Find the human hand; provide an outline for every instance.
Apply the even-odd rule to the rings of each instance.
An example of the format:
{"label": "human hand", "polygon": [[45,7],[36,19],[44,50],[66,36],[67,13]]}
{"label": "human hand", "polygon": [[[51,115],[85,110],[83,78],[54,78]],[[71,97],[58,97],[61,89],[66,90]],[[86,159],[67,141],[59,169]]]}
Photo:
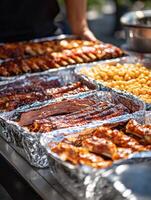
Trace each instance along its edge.
{"label": "human hand", "polygon": [[94,41],[97,41],[96,37],[94,35],[89,28],[88,25],[86,17],[87,4],[87,0],[69,0],[65,0],[67,15],[68,21],[73,34],[78,36],[79,37],[83,39]]}
{"label": "human hand", "polygon": [[78,36],[82,39],[84,39],[92,41],[97,41],[97,39],[92,32],[88,27],[85,28],[80,30],[75,32],[75,34],[73,31],[74,34]]}

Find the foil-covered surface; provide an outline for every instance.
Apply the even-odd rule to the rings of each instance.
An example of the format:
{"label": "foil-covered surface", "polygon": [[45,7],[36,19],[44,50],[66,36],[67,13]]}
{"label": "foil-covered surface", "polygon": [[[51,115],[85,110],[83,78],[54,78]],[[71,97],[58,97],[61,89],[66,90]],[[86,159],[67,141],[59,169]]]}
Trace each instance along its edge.
{"label": "foil-covered surface", "polygon": [[[13,111],[5,113],[0,114],[0,124],[8,135],[7,141],[11,142],[17,146],[23,148],[25,152],[26,153],[30,163],[31,164],[37,167],[44,167],[48,166],[48,164],[45,150],[44,149],[40,143],[40,138],[42,134],[43,133],[39,133],[31,132],[25,127],[21,127],[16,121],[16,118],[18,118],[22,112],[34,110],[48,105],[55,102],[61,101],[65,99],[75,99],[84,98],[90,96],[91,96],[98,101],[105,101],[110,102],[116,104],[120,103],[127,107],[131,114],[123,115],[116,118],[130,117],[128,116],[132,114],[132,113],[136,113],[139,111],[144,111],[145,109],[145,104],[136,98],[132,96],[127,94],[125,95],[120,93],[103,91],[97,91],[93,90],[95,91],[90,91],[73,95],[65,96],[47,101],[45,102],[35,102],[34,104],[21,107]],[[72,130],[76,130],[81,127],[73,127],[69,129]],[[93,121],[93,122],[89,124],[95,125],[97,122]],[[87,127],[90,125],[88,124],[83,126],[82,127],[82,128]],[[61,129],[57,131],[60,132],[65,129]],[[103,121],[98,122],[103,124]],[[110,119],[111,120],[115,118]]]}
{"label": "foil-covered surface", "polygon": [[[26,85],[30,84],[30,80],[35,77],[42,80],[48,80],[46,81],[55,80],[59,81],[60,87],[76,82],[80,81],[81,82],[85,85],[91,90],[97,90],[98,86],[88,81],[83,79],[82,77],[75,74],[73,69],[71,68],[67,68],[69,69],[59,69],[55,71],[51,72],[47,72],[32,74],[27,74],[23,76],[16,78],[12,80],[4,81],[0,83],[0,91],[3,92],[3,90],[7,89],[9,84],[10,85],[17,83],[18,85],[22,85],[22,87],[26,86]],[[16,127],[13,123],[11,127],[10,127],[9,123],[6,123],[5,119],[1,118],[0,123],[1,128],[0,135],[8,142],[10,142],[15,145],[19,147],[23,148],[23,144],[22,143],[24,135],[24,130],[20,129],[20,127]],[[39,143],[34,142],[39,140],[39,136],[35,135],[29,136],[31,135],[26,135],[24,141],[27,141],[30,143],[30,146],[33,146],[31,151],[30,153],[32,154],[32,150],[34,155],[34,148],[38,149],[39,147],[38,148]],[[39,157],[37,158],[35,153],[35,157],[33,154],[33,156],[36,163],[35,165],[30,158],[30,155],[28,155],[30,160],[32,165],[37,166],[38,161]],[[30,104],[28,104],[18,108],[19,110],[23,111],[30,108]],[[5,113],[0,113],[6,117],[9,116],[8,118],[14,113],[12,110],[11,112]],[[31,105],[31,109],[38,105],[38,102],[36,102]],[[44,160],[47,160],[46,158],[43,158],[43,156],[39,150],[40,157]],[[45,161],[44,162],[44,164],[38,164],[38,166],[45,166],[47,165]],[[39,102],[39,106],[45,104],[45,100],[44,102]],[[61,98],[67,97],[69,95],[65,95]],[[25,143],[25,152],[26,150],[26,142]],[[53,99],[52,102],[54,101]]]}
{"label": "foil-covered surface", "polygon": [[[77,130],[72,130],[70,129],[62,131],[59,130],[59,134],[56,130],[50,134],[43,134],[41,138],[41,143],[45,148],[47,152],[48,156],[49,164],[51,173],[53,173],[58,182],[61,183],[64,188],[70,192],[78,199],[92,200],[109,199],[119,199],[121,200],[128,199],[132,200],[134,196],[133,193],[126,193],[126,187],[122,187],[121,192],[115,183],[119,177],[116,171],[117,167],[126,164],[131,164],[129,165],[140,163],[151,162],[151,151],[132,154],[128,159],[121,160],[114,162],[112,166],[108,168],[104,169],[95,169],[84,165],[76,166],[78,165],[73,165],[68,162],[62,160],[58,155],[51,151],[48,145],[51,141],[56,142],[62,141],[65,137],[79,131],[84,130],[81,128]],[[147,113],[141,112],[140,112],[124,117],[113,119],[109,121],[105,121],[94,125],[89,125],[88,128],[96,127],[105,124],[110,124],[128,121],[128,119],[134,119],[143,124],[148,124],[151,120],[151,113]]]}
{"label": "foil-covered surface", "polygon": [[[15,78],[14,79],[0,82],[0,93],[2,93],[5,91],[6,95],[8,90],[9,94],[11,90],[13,96],[13,90],[18,86],[24,89],[27,86],[33,86],[34,88],[35,81],[42,81],[46,82],[50,81],[54,81],[53,85],[54,84],[55,84],[54,88],[59,88],[64,86],[68,86],[70,84],[77,83],[75,82],[80,82],[91,90],[95,90],[99,89],[99,87],[98,85],[93,83],[74,73],[74,68],[68,68],[64,69],[60,68],[60,69],[53,71],[46,71],[41,73],[41,72],[34,74],[28,74]],[[32,104],[34,103],[27,103],[27,105]],[[50,89],[53,89],[53,87],[50,87]],[[0,112],[4,112],[1,110],[0,108]],[[24,93],[25,93],[26,96],[26,90]],[[26,105],[25,103],[24,107]],[[47,89],[49,89],[48,87]],[[36,101],[35,103],[37,103]],[[34,90],[33,91],[34,93]],[[35,91],[36,93],[36,90]]]}
{"label": "foil-covered surface", "polygon": [[[150,199],[150,195],[148,189],[148,184],[150,184],[150,169],[151,161],[150,157],[146,157],[142,158],[133,159],[133,162],[121,163],[120,165],[112,167],[112,168],[108,170],[103,174],[103,178],[105,178],[108,183],[109,187],[111,184],[112,188],[110,191],[111,199],[117,199],[115,198],[114,197],[114,193],[116,190],[116,194],[120,195],[120,199],[122,200],[127,199],[125,200]],[[104,194],[105,198],[108,195]]]}
{"label": "foil-covered surface", "polygon": [[[100,81],[95,80],[89,77],[88,77],[80,72],[83,67],[88,68],[88,69],[100,63],[101,62],[97,62],[95,63],[90,63],[84,64],[80,66],[80,65],[75,68],[75,73],[87,80],[91,82],[99,85],[100,90],[105,91],[115,91],[119,92],[119,91],[124,93],[128,93],[129,95],[129,93],[125,91],[119,90],[112,88],[106,86]],[[109,63],[113,64],[118,63],[124,64],[125,63],[141,63],[145,65],[150,69],[151,69],[151,59],[149,58],[144,58],[137,56],[126,56],[128,57],[123,57],[113,60],[108,60],[104,62],[102,60],[101,64]],[[146,108],[147,110],[151,110],[151,104],[147,103],[146,104]]]}
{"label": "foil-covered surface", "polygon": [[[49,40],[47,41],[57,40],[72,39],[76,39],[78,38],[74,35],[62,34],[61,35],[46,37],[42,38],[38,38],[31,40],[27,40],[30,42],[36,42],[34,43],[39,42],[45,41]],[[30,74],[32,73],[26,73],[26,75],[20,75],[8,77],[0,76],[0,81],[6,81],[6,84],[8,80],[9,81],[19,79],[24,79],[24,78],[27,74],[27,76],[34,75],[32,76],[40,74],[46,74],[46,73],[58,71],[58,68],[54,69],[56,68],[48,70],[47,70],[43,72],[37,72]],[[61,68],[63,69],[76,67],[74,65],[72,66],[71,64],[70,66],[64,67]],[[4,60],[0,59],[0,63],[4,62],[8,60],[12,60],[10,59],[6,59]],[[1,46],[4,43],[0,43]],[[24,42],[28,42],[26,41],[21,41]]]}
{"label": "foil-covered surface", "polygon": [[[34,74],[28,74],[21,77],[16,78],[13,80],[6,81],[2,82],[0,82],[0,92],[3,92],[3,90],[7,90],[9,84],[10,88],[13,84],[21,85],[23,87],[27,86],[31,84],[31,81],[29,81],[33,78],[37,78],[41,80],[45,80],[48,81],[53,80],[57,80],[59,84],[59,87],[70,84],[76,82],[80,81],[81,82],[85,85],[91,90],[97,90],[98,86],[90,82],[75,74],[72,68],[68,69],[58,69],[57,71],[51,72],[46,72]],[[0,133],[1,136],[8,142],[13,142],[14,144],[14,138],[12,133],[7,130],[8,126],[5,126],[5,122],[4,121],[4,125],[3,122],[1,124],[2,130]],[[15,144],[20,145],[20,140],[17,139],[15,143]],[[38,102],[36,102],[32,104],[34,105],[32,106],[37,105]],[[29,103],[25,106],[27,106],[27,109],[30,105]],[[18,138],[17,135],[16,133],[16,138]],[[24,106],[26,105],[22,106],[20,107],[26,107]],[[2,112],[1,109],[0,112]],[[13,91],[13,88],[12,89]]]}
{"label": "foil-covered surface", "polygon": [[[56,40],[73,39],[81,39],[75,35],[62,34],[60,35],[47,37],[41,38],[37,38],[32,40],[28,40],[30,43],[30,41],[32,42],[36,42],[34,43],[38,42],[47,41],[47,40],[49,41]],[[16,76],[7,77],[3,76],[0,76],[0,81],[16,80],[15,79],[17,78],[21,78],[25,76],[23,75],[18,75]],[[64,66],[64,68],[62,65],[61,69],[76,68],[81,66],[87,63],[83,63],[81,64],[76,64]],[[58,68],[54,68],[47,70],[43,72],[40,72],[42,74],[46,72],[47,73],[51,72],[58,71]],[[103,62],[104,60],[104,63],[107,59],[98,61],[90,62],[92,63]],[[11,60],[11,57],[10,59],[6,59],[4,60],[0,59],[0,63],[7,61],[7,60]],[[110,60],[117,60],[117,62],[120,58],[121,57],[117,58],[119,57],[115,58],[111,58]],[[36,73],[32,73],[33,76],[34,75],[39,74],[39,72],[34,72]],[[31,73],[26,73],[26,75],[30,75]],[[28,42],[26,41],[21,41],[24,42]],[[4,44],[2,43],[0,43],[0,44]],[[126,57],[126,54],[125,55]]]}
{"label": "foil-covered surface", "polygon": [[[136,191],[135,187],[138,187],[136,185],[137,179],[135,182],[134,180],[135,184],[135,186],[132,187],[129,186],[133,184],[134,184],[134,183],[128,184],[126,180],[125,181],[125,176],[128,176],[129,179],[132,174],[133,177],[135,171],[135,176],[141,176],[141,183],[139,183],[139,184],[143,184],[143,175],[148,175],[143,173],[147,173],[146,172],[144,169],[144,167],[149,166],[150,168],[151,162],[151,151],[146,151],[148,152],[140,152],[132,155],[129,159],[121,161],[113,166],[113,167],[109,169],[103,174],[103,178],[106,178],[106,180],[111,186],[112,184],[112,189],[117,191],[117,193],[121,195],[121,199],[132,200],[138,199],[136,195]],[[146,124],[151,124],[151,112],[149,111],[145,113],[145,116],[144,123],[142,121],[140,117],[138,117],[135,119],[139,122],[141,121],[142,124]],[[139,170],[144,170],[145,171],[141,174]]]}
{"label": "foil-covered surface", "polygon": [[[41,75],[45,74],[44,75],[48,73],[54,73],[58,71],[59,70],[71,70],[69,69],[73,70],[77,68],[79,68],[83,66],[83,67],[87,64],[91,64],[89,63],[80,63],[82,64],[78,64],[68,65],[64,67],[63,66],[59,68],[54,68],[40,72],[31,73],[27,73],[22,75],[13,76],[9,77],[0,76],[0,83],[4,84],[8,82],[6,81],[15,81],[17,79],[24,79],[25,76],[35,76],[41,74]],[[101,61],[95,61],[90,63],[94,65],[95,65],[99,63],[104,63],[109,61],[107,60],[99,60]],[[109,60],[113,62],[116,61],[114,62],[119,62],[120,60],[120,58],[113,58]],[[123,58],[125,58],[124,56]]]}

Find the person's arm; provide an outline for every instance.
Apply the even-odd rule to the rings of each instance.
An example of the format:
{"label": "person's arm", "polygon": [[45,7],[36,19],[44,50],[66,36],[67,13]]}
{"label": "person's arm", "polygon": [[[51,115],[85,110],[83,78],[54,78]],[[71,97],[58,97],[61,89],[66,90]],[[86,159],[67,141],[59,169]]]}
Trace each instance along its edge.
{"label": "person's arm", "polygon": [[65,0],[66,9],[68,21],[71,28],[73,34],[77,35],[85,39],[94,40],[96,40],[95,36],[93,34],[90,30],[88,26],[86,16],[87,4],[87,0]]}

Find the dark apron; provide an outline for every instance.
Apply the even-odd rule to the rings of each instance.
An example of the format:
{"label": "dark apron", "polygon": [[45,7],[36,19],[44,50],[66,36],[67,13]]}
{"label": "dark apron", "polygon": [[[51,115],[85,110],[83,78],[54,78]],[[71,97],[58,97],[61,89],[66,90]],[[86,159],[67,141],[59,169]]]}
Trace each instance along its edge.
{"label": "dark apron", "polygon": [[59,8],[57,3],[56,0],[0,0],[0,42],[10,41],[25,40],[42,37],[53,35],[57,28],[54,23],[54,19],[57,15],[59,12]]}

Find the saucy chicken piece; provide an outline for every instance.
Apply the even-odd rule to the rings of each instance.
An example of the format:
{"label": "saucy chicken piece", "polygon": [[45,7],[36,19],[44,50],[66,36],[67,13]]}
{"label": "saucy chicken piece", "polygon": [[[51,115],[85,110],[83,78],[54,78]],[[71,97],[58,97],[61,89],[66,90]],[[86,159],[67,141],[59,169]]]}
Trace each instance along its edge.
{"label": "saucy chicken piece", "polygon": [[150,125],[141,125],[136,122],[136,121],[132,119],[132,120],[129,121],[126,126],[126,132],[136,136],[143,139],[147,144],[151,144],[151,130]]}
{"label": "saucy chicken piece", "polygon": [[[73,164],[82,164],[87,165],[91,167],[100,168],[104,168],[108,167],[113,163],[110,161],[105,160],[101,157],[96,155],[89,152],[86,148],[80,147],[75,147],[72,145],[65,143],[62,142],[56,146],[51,148],[52,152],[56,153],[60,156],[62,160],[67,161],[68,161]],[[50,145],[51,147],[51,144]]]}
{"label": "saucy chicken piece", "polygon": [[[141,132],[149,128],[150,128],[150,124],[146,125],[142,125],[138,124],[135,120],[129,120],[126,126],[125,124],[126,129],[121,130],[121,129],[118,125],[121,123],[116,123],[113,127],[109,124],[103,125],[99,127],[86,129],[80,132],[69,135],[64,134],[64,139],[60,142],[56,143],[52,142],[49,145],[51,150],[60,156],[60,158],[71,163],[76,165],[80,163],[86,165],[96,168],[102,168],[110,166],[113,162],[122,159],[127,159],[135,153],[146,151],[151,151],[151,146],[146,143],[142,142],[139,137],[135,137],[135,134],[127,135],[127,130],[135,132],[141,131],[139,134],[144,137],[144,132]],[[82,160],[83,157],[87,159]]]}
{"label": "saucy chicken piece", "polygon": [[113,130],[107,127],[102,127],[104,126],[97,128],[95,132],[94,133],[95,136],[101,138],[105,138],[111,140],[112,142],[120,147],[126,148],[130,148],[134,151],[141,151],[145,150],[145,147],[139,144],[139,142],[135,139],[125,134],[123,134],[125,133],[116,129],[113,129]]}

